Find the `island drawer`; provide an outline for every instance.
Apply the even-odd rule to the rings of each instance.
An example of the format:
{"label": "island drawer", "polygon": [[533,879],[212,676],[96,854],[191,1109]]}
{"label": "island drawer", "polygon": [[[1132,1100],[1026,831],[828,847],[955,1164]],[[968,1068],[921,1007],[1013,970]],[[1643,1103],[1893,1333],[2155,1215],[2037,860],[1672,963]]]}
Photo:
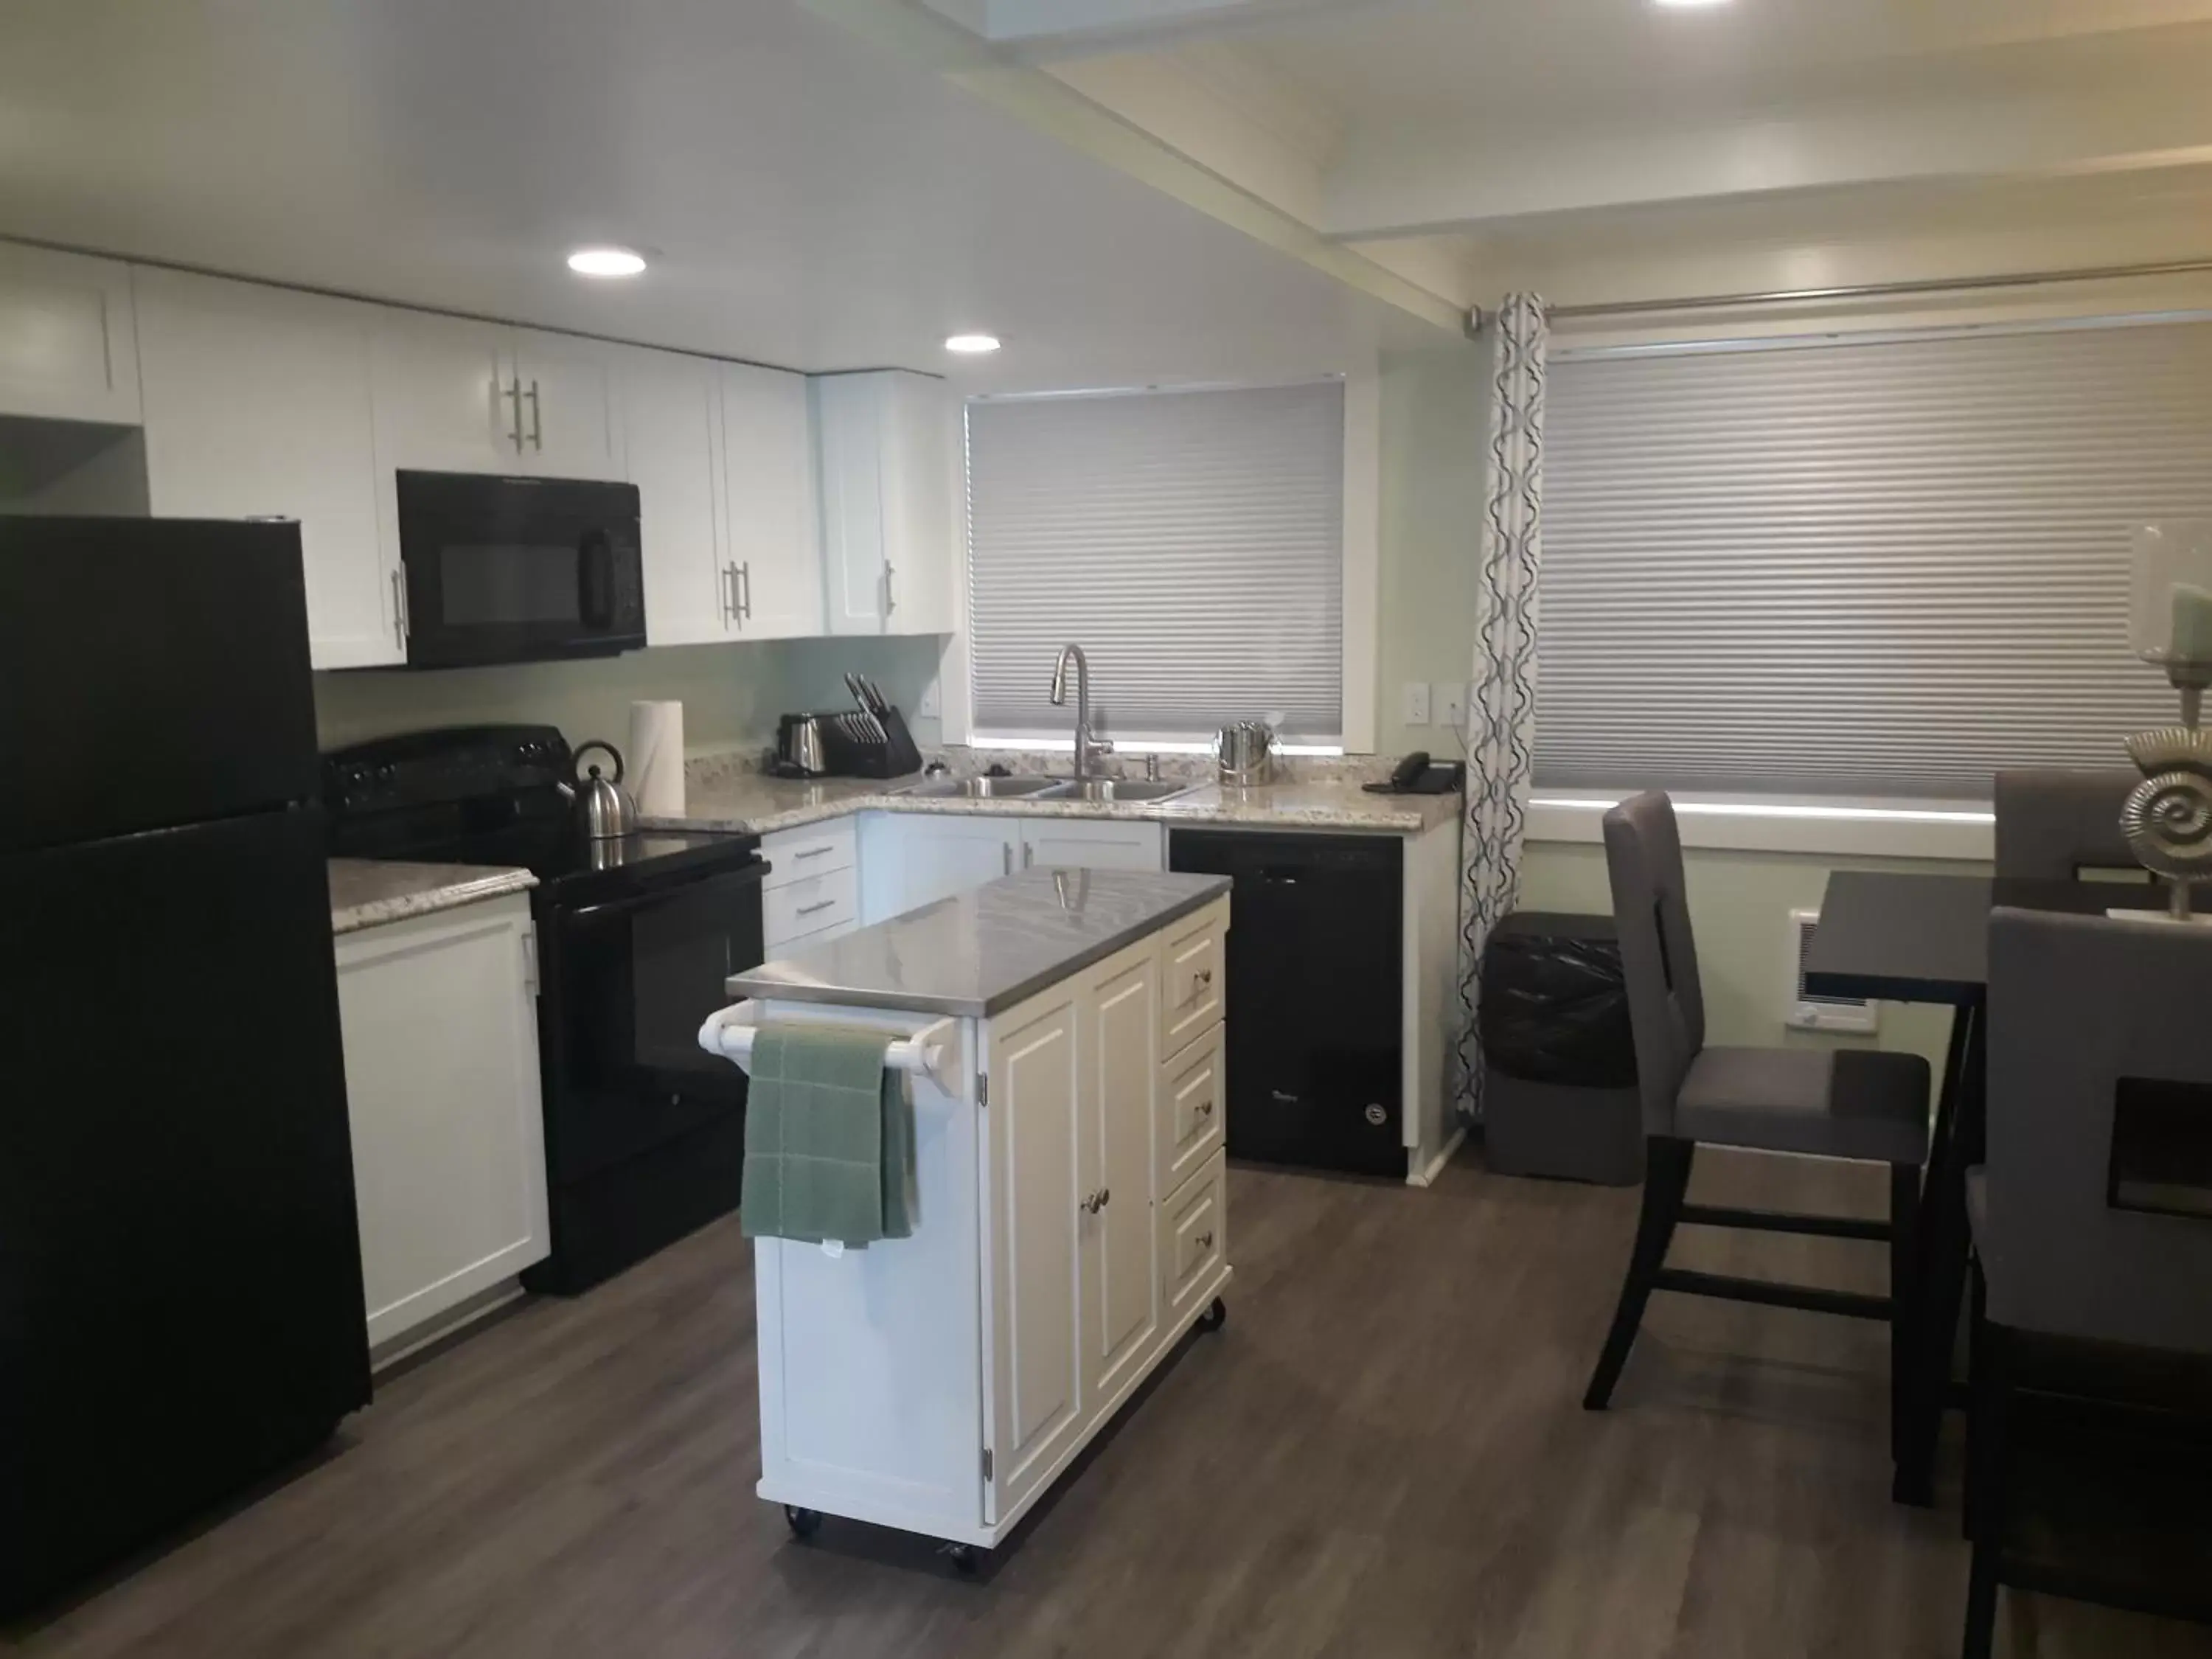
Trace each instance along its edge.
{"label": "island drawer", "polygon": [[1223,1144],[1226,1104],[1223,1027],[1217,1023],[1181,1052],[1162,1062],[1158,1095],[1159,1118],[1157,1138],[1160,1151],[1159,1192],[1171,1192],[1199,1170]]}
{"label": "island drawer", "polygon": [[1225,986],[1225,939],[1229,921],[1229,903],[1224,897],[1167,931],[1162,953],[1161,1053],[1173,1056],[1221,1018]]}
{"label": "island drawer", "polygon": [[1225,1152],[1218,1151],[1160,1207],[1161,1256],[1170,1324],[1179,1324],[1210,1296],[1217,1269],[1226,1255]]}
{"label": "island drawer", "polygon": [[770,957],[803,938],[858,921],[857,872],[848,867],[809,875],[763,893],[763,943]]}
{"label": "island drawer", "polygon": [[846,818],[768,835],[761,842],[761,854],[771,866],[763,882],[763,892],[772,893],[780,889],[836,871],[851,870],[858,864],[854,820]]}

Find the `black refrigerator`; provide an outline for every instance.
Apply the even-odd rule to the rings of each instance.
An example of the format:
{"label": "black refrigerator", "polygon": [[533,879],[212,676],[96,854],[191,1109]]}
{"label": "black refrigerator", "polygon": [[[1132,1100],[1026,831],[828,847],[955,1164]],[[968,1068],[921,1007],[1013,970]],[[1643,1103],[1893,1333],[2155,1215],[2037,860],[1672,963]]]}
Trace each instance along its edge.
{"label": "black refrigerator", "polygon": [[289,524],[0,518],[0,1610],[20,1611],[318,1444],[370,1395],[298,529]]}

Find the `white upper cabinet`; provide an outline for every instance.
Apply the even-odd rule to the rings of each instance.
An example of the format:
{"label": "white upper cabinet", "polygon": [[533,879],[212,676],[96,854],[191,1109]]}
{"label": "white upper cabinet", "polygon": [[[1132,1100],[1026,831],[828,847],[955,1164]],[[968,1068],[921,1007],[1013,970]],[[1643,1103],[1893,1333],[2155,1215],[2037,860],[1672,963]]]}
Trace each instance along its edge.
{"label": "white upper cabinet", "polygon": [[615,362],[619,349],[592,340],[520,330],[511,337],[509,369],[523,419],[519,449],[522,471],[556,477],[609,480],[624,477],[623,445],[617,420]]}
{"label": "white upper cabinet", "polygon": [[398,469],[473,472],[509,472],[521,470],[526,416],[508,366],[507,331],[495,325],[396,311],[381,311],[373,350],[373,394],[379,464],[387,472]]}
{"label": "white upper cabinet", "polygon": [[404,662],[393,581],[399,568],[380,537],[369,356],[379,314],[374,308],[334,299],[163,270],[140,269],[135,277],[149,505],[155,516],[221,518],[287,517],[300,523],[312,660],[319,670]]}
{"label": "white upper cabinet", "polygon": [[141,418],[139,368],[129,267],[121,263],[0,242],[0,415],[135,425]]}
{"label": "white upper cabinet", "polygon": [[900,370],[817,377],[812,381],[820,463],[820,513],[829,633],[950,633],[954,628],[953,585],[958,475],[960,403],[944,382]]}
{"label": "white upper cabinet", "polygon": [[647,641],[655,646],[718,641],[734,636],[734,597],[720,523],[720,385],[718,364],[679,354],[631,349],[619,356],[620,392],[629,480],[639,488]]}
{"label": "white upper cabinet", "polygon": [[656,645],[818,635],[822,630],[821,558],[816,532],[805,380],[800,375],[670,353],[619,349],[614,357],[629,478],[640,488],[649,642]]}
{"label": "white upper cabinet", "polygon": [[745,365],[720,364],[724,554],[735,589],[737,633],[746,639],[817,635],[824,632],[822,557],[817,526],[807,383],[801,375]]}
{"label": "white upper cabinet", "polygon": [[374,351],[374,400],[380,462],[394,469],[527,474],[606,479],[623,477],[622,449],[616,413],[614,349],[587,340],[397,310],[383,310]]}

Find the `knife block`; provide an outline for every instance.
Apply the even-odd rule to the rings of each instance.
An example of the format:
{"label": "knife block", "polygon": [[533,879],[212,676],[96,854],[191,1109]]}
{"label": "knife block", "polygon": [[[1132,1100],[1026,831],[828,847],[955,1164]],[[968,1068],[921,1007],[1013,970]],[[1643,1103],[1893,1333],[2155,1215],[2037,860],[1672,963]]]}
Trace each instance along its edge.
{"label": "knife block", "polygon": [[842,713],[828,722],[824,731],[824,755],[830,774],[872,779],[887,779],[921,770],[922,761],[901,712],[889,704],[880,718],[854,711]]}

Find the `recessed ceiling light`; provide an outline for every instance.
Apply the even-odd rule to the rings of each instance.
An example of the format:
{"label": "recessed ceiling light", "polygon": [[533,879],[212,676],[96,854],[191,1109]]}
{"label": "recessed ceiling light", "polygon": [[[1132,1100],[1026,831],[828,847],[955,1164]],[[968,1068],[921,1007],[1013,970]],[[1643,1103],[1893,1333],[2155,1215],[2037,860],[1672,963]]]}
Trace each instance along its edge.
{"label": "recessed ceiling light", "polygon": [[610,246],[595,246],[578,249],[568,257],[568,267],[577,274],[595,277],[625,277],[638,275],[646,269],[647,261],[641,254],[630,249]]}
{"label": "recessed ceiling light", "polygon": [[949,337],[945,342],[945,348],[951,352],[968,355],[986,354],[999,349],[1001,343],[997,337],[981,333],[962,333]]}

